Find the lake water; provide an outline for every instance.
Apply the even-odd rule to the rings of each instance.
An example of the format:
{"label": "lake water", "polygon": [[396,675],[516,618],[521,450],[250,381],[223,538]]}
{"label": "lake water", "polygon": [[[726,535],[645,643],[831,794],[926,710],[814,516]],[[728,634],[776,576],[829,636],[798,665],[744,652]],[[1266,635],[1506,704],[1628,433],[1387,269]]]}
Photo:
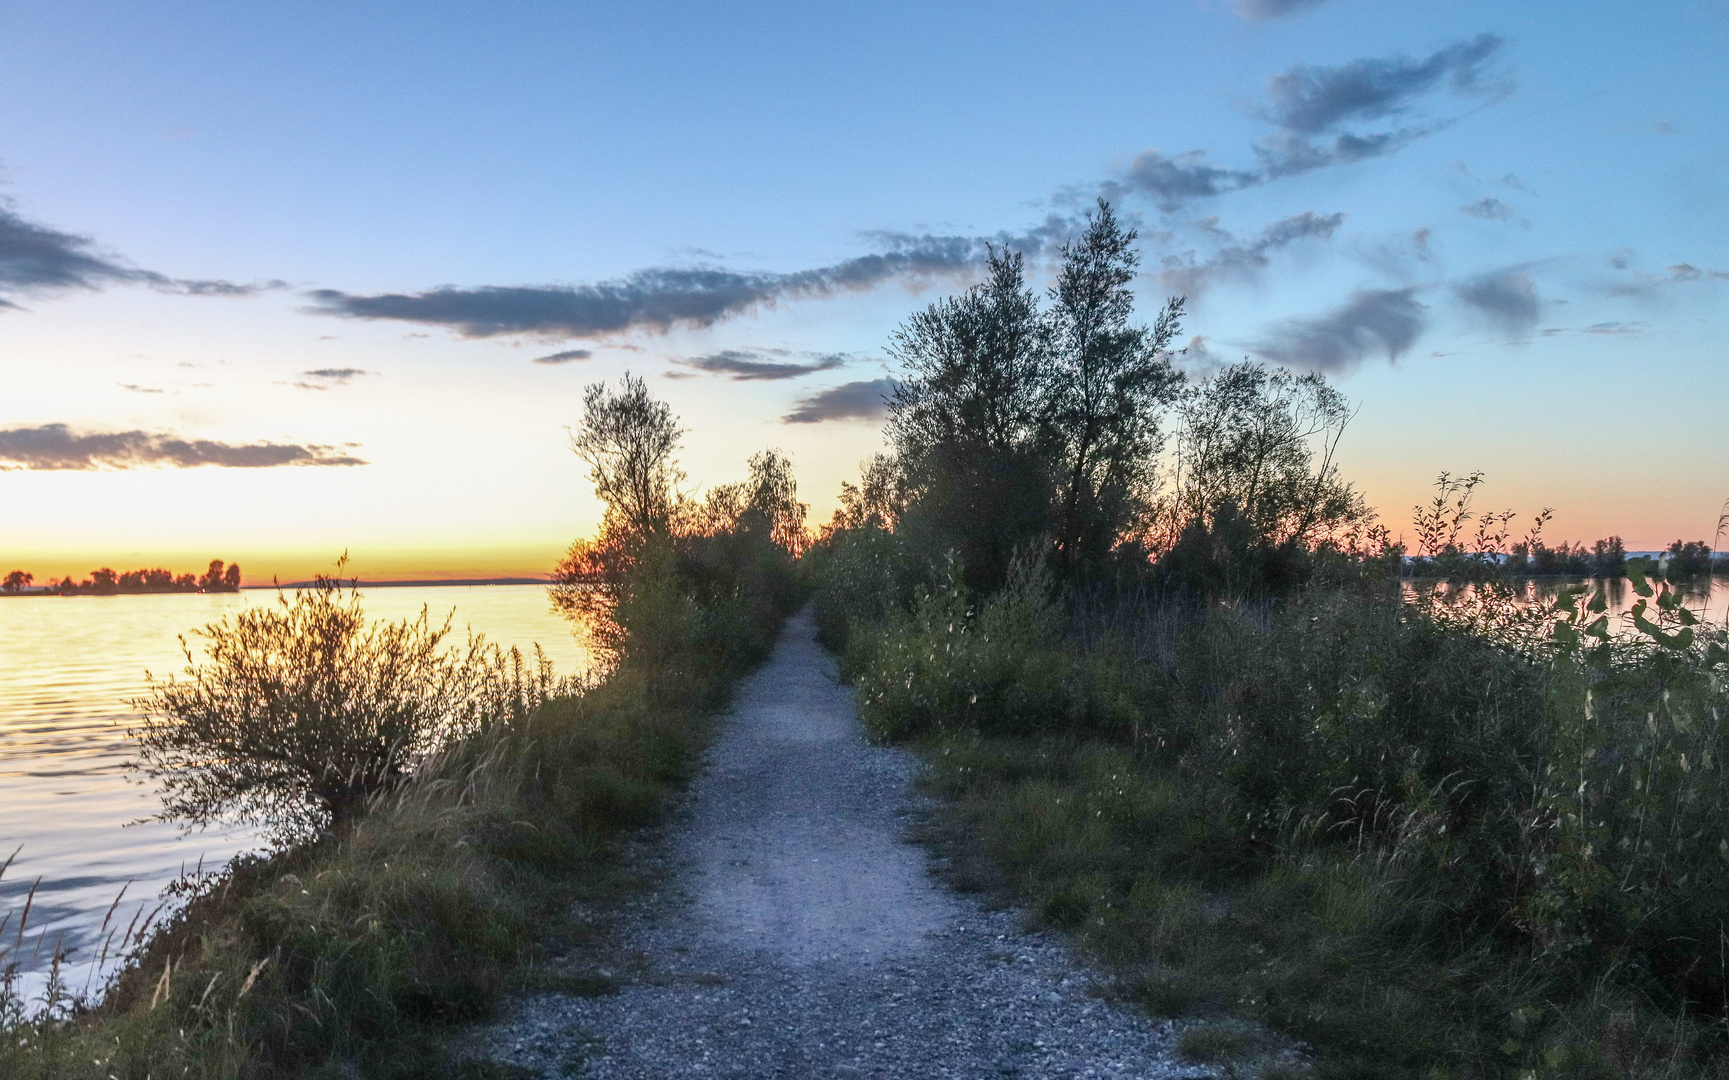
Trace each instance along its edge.
{"label": "lake water", "polygon": [[[202,861],[206,870],[218,868],[254,840],[245,832],[208,830],[187,835],[165,823],[129,824],[158,810],[155,792],[130,781],[124,765],[132,750],[124,729],[137,718],[127,701],[144,693],[146,669],[162,677],[186,666],[177,637],[247,606],[276,602],[275,590],[250,590],[235,594],[179,594],[103,597],[27,597],[0,599],[0,863],[17,848],[17,856],[0,880],[0,918],[13,914],[0,935],[0,951],[15,947],[0,964],[19,963],[25,990],[37,994],[58,941],[74,951],[69,976],[73,989],[100,987],[106,973],[93,968],[104,938],[97,933],[123,885],[126,897],[108,924],[123,932],[134,917],[158,906],[164,886]],[[422,586],[360,590],[367,615],[395,619],[414,616],[426,605],[436,626],[454,608],[452,640],[461,642],[465,626],[504,647],[541,645],[561,675],[582,671],[587,657],[566,621],[551,613],[544,587],[533,585],[457,587]],[[15,946],[19,916],[33,883],[39,881],[25,934]]]}
{"label": "lake water", "polygon": [[[1527,596],[1534,601],[1551,602],[1565,587],[1583,584],[1595,588],[1606,585],[1607,593],[1605,599],[1612,626],[1624,632],[1632,631],[1626,615],[1640,598],[1626,579],[1616,579],[1605,582],[1582,582],[1547,579],[1536,579],[1526,583]],[[1704,621],[1721,626],[1729,616],[1729,577],[1712,577],[1702,576],[1679,585],[1685,605]],[[1414,588],[1429,587],[1425,582],[1407,586],[1407,597]],[[1655,601],[1653,597],[1648,616],[1655,621]],[[1589,591],[1579,598],[1582,606],[1591,597]]]}

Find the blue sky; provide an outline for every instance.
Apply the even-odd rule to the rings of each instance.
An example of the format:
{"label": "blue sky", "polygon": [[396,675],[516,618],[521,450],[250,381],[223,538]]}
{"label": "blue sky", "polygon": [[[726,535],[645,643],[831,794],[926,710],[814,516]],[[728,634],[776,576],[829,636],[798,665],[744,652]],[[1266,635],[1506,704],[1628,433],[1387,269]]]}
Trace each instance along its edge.
{"label": "blue sky", "polygon": [[1487,471],[1486,500],[1529,512],[1554,504],[1553,538],[1623,534],[1636,546],[1709,535],[1729,484],[1722,451],[1723,303],[1729,294],[1729,3],[1420,5],[1361,0],[1178,0],[1142,4],[590,5],[0,3],[0,355],[0,487],[8,504],[0,560],[85,573],[84,561],[240,559],[250,570],[295,575],[349,547],[361,573],[536,569],[599,517],[565,437],[585,383],[630,369],[649,375],[690,427],[684,459],[695,484],[730,480],[763,445],[787,448],[819,516],[880,439],[869,405],[889,331],[919,305],[968,283],[986,240],[1015,243],[1043,268],[1092,199],[1106,194],[1142,229],[1144,309],[1179,291],[1190,296],[1185,364],[1196,374],[1245,355],[1328,372],[1361,406],[1343,462],[1397,533],[1437,471]]}

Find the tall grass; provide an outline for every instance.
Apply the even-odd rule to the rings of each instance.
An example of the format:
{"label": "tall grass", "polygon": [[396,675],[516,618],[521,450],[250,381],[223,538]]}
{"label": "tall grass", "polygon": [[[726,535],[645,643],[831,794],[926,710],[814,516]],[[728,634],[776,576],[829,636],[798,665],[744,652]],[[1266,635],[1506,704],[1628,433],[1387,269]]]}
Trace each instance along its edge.
{"label": "tall grass", "polygon": [[673,565],[646,560],[628,572],[615,613],[622,645],[605,677],[500,714],[419,763],[406,779],[377,792],[351,826],[268,857],[238,860],[226,874],[203,878],[173,920],[138,944],[99,1005],[52,987],[45,1008],[25,1008],[10,974],[0,989],[0,1076],[11,1078],[147,1078],[412,1077],[487,1073],[485,1067],[447,1062],[443,1047],[452,1025],[486,1017],[503,993],[526,976],[521,962],[532,946],[564,926],[570,900],[603,886],[612,873],[611,843],[624,830],[656,820],[690,774],[706,732],[705,717],[740,673],[764,654],[796,594],[787,556],[757,551],[754,542],[707,538],[704,555]]}
{"label": "tall grass", "polygon": [[1697,623],[1674,588],[1634,562],[1635,586],[1647,595],[1617,635],[1602,594],[1570,593],[1548,613],[1523,613],[1511,592],[1476,589],[1471,610],[1406,602],[1392,581],[1313,589],[1282,603],[1190,606],[1143,593],[1137,606],[1089,595],[1059,605],[1035,570],[1023,567],[1001,594],[970,602],[957,586],[920,593],[906,609],[850,624],[845,647],[866,723],[881,737],[917,740],[953,810],[957,853],[985,856],[1042,918],[1070,929],[1118,971],[1124,989],[1163,1014],[1243,1014],[1314,1046],[1317,1073],[1332,1076],[1716,1076],[1729,1061],[1729,804],[1720,743],[1729,708],[1724,631]]}

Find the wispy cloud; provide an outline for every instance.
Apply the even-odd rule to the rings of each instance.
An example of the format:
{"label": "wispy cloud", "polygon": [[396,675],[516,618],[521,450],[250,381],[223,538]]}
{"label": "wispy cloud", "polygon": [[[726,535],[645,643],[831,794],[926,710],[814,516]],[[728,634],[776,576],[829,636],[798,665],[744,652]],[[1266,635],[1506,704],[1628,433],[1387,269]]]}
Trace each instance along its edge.
{"label": "wispy cloud", "polygon": [[100,253],[91,239],[70,234],[24,219],[8,204],[0,202],[0,309],[19,307],[5,296],[42,295],[75,290],[91,291],[118,284],[141,285],[166,292],[200,296],[248,296],[264,290],[286,287],[281,281],[244,285],[218,280],[181,279],[127,265],[122,260]]}
{"label": "wispy cloud", "polygon": [[722,320],[781,302],[870,290],[891,281],[909,283],[970,273],[984,261],[987,238],[927,235],[894,237],[891,249],[804,271],[783,273],[739,271],[715,267],[643,269],[617,280],[585,285],[442,287],[419,293],[356,295],[330,289],[312,291],[312,313],[363,319],[394,320],[449,327],[463,337],[480,338],[514,334],[551,338],[594,339],[635,331],[664,333],[676,327],[707,328]]}
{"label": "wispy cloud", "polygon": [[590,350],[582,349],[572,349],[556,352],[548,355],[535,358],[533,362],[538,364],[555,365],[591,359],[593,354]]}
{"label": "wispy cloud", "polygon": [[307,370],[299,373],[300,377],[290,385],[300,388],[320,391],[347,384],[357,377],[376,373],[367,370],[350,367],[333,367]]}
{"label": "wispy cloud", "polygon": [[1240,17],[1249,22],[1263,22],[1295,17],[1321,6],[1327,0],[1232,0],[1232,6]]}
{"label": "wispy cloud", "polygon": [[1327,240],[1341,226],[1347,215],[1342,212],[1325,215],[1305,211],[1265,226],[1258,237],[1246,243],[1240,243],[1217,227],[1217,215],[1198,223],[1205,232],[1218,236],[1226,242],[1204,261],[1197,261],[1193,251],[1165,257],[1159,279],[1165,287],[1192,297],[1201,294],[1221,279],[1249,279],[1270,265],[1269,253],[1304,239]]}
{"label": "wispy cloud", "polygon": [[[796,378],[841,367],[848,361],[845,354],[806,354],[807,362],[788,361],[783,359],[771,359],[763,352],[743,350],[724,350],[707,356],[673,359],[673,363],[699,372],[727,377],[733,381],[760,381]],[[767,350],[768,355],[785,356],[794,355],[784,350]]]}
{"label": "wispy cloud", "polygon": [[[1121,179],[1102,185],[1108,197],[1134,192],[1169,212],[1197,199],[1219,195],[1326,168],[1384,156],[1455,123],[1449,118],[1401,122],[1377,131],[1346,130],[1347,126],[1375,124],[1408,116],[1423,101],[1442,89],[1466,97],[1505,96],[1511,83],[1490,78],[1488,67],[1504,43],[1498,35],[1487,33],[1445,47],[1424,58],[1392,57],[1364,58],[1339,66],[1296,65],[1268,80],[1265,101],[1250,110],[1277,128],[1249,148],[1258,165],[1240,169],[1211,163],[1201,150],[1170,156],[1151,148],[1134,157]],[[1254,6],[1288,12],[1306,5],[1272,3]]]}
{"label": "wispy cloud", "polygon": [[[781,303],[869,291],[891,283],[915,289],[937,280],[968,277],[983,267],[990,247],[1011,248],[1034,260],[1055,249],[1081,228],[1078,217],[1052,213],[1041,223],[1021,232],[979,236],[917,234],[878,230],[860,234],[879,251],[817,268],[788,272],[744,271],[715,266],[646,268],[617,279],[585,285],[443,286],[420,292],[359,295],[332,289],[311,290],[309,313],[367,320],[390,320],[445,327],[468,339],[520,334],[543,339],[607,339],[632,332],[665,333],[675,328],[706,328],[727,319]],[[548,364],[589,358],[589,350],[571,349],[536,359]]]}
{"label": "wispy cloud", "polygon": [[1196,335],[1173,357],[1177,364],[1188,376],[1195,378],[1208,378],[1232,362],[1212,348],[1212,339],[1204,335]]}
{"label": "wispy cloud", "polygon": [[1485,196],[1479,200],[1459,207],[1460,212],[1480,220],[1497,221],[1504,221],[1529,227],[1530,222],[1519,215],[1509,203],[1491,196]]}
{"label": "wispy cloud", "polygon": [[1624,336],[1640,334],[1645,328],[1646,324],[1615,321],[1595,323],[1582,328],[1549,327],[1541,331],[1540,336],[1547,337],[1576,334],[1607,336]]}
{"label": "wispy cloud", "polygon": [[[1666,274],[1652,274],[1634,270],[1628,271],[1632,279],[1619,281],[1610,285],[1607,290],[1610,296],[1648,296],[1663,288],[1703,282],[1720,282],[1729,281],[1729,272],[1721,270],[1700,267],[1685,261],[1668,266]],[[1627,270],[1630,261],[1627,255],[1616,255],[1610,259],[1611,266],[1619,270]]]}
{"label": "wispy cloud", "polygon": [[1163,209],[1173,211],[1190,202],[1255,186],[1265,182],[1266,177],[1259,171],[1232,169],[1208,163],[1205,151],[1197,150],[1168,157],[1157,149],[1147,149],[1134,156],[1121,181],[1108,181],[1102,187],[1106,196],[1114,201],[1125,195],[1138,194],[1151,200]]}
{"label": "wispy cloud", "polygon": [[1394,290],[1357,290],[1347,304],[1332,312],[1316,318],[1289,320],[1253,346],[1256,353],[1291,368],[1327,371],[1347,370],[1370,356],[1384,353],[1392,361],[1411,348],[1426,326],[1425,306],[1415,300],[1416,286]]}
{"label": "wispy cloud", "polygon": [[1672,281],[1679,283],[1683,282],[1706,281],[1729,281],[1729,272],[1718,270],[1702,268],[1684,262],[1673,265],[1668,268]]}
{"label": "wispy cloud", "polygon": [[895,384],[891,378],[873,380],[847,383],[822,391],[799,400],[794,411],[783,417],[785,423],[818,423],[827,421],[849,419],[876,419],[886,415],[886,399],[894,392]]}
{"label": "wispy cloud", "polygon": [[209,440],[187,440],[168,433],[152,433],[139,430],[116,432],[75,432],[66,424],[53,423],[30,427],[20,427],[0,430],[0,470],[121,470],[154,467],[188,468],[206,466],[237,468],[262,468],[292,466],[355,466],[368,464],[341,448],[316,444],[282,444],[270,443],[234,444]]}
{"label": "wispy cloud", "polygon": [[1296,65],[1268,80],[1265,117],[1284,131],[1311,136],[1334,131],[1348,121],[1369,122],[1408,112],[1416,101],[1444,84],[1457,95],[1480,93],[1486,84],[1485,64],[1503,46],[1501,37],[1488,32],[1467,40],[1448,45],[1420,61],[1404,57],[1362,58],[1340,66]]}
{"label": "wispy cloud", "polygon": [[1496,329],[1518,337],[1527,336],[1534,330],[1540,315],[1541,303],[1534,283],[1527,274],[1509,270],[1486,273],[1452,286],[1455,297]]}

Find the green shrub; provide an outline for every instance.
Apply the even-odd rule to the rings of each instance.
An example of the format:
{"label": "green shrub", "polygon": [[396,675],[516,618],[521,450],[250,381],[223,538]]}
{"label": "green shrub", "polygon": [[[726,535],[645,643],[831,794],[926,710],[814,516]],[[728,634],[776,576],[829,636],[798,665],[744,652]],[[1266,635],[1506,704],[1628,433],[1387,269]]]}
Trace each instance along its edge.
{"label": "green shrub", "polygon": [[548,663],[526,664],[516,649],[507,654],[471,634],[464,650],[444,647],[451,626],[433,627],[424,608],[416,620],[368,621],[357,590],[321,575],[313,587],[222,619],[198,631],[208,658],[198,665],[184,637],[185,678],[152,679],[149,695],[134,703],[144,715],[131,734],[138,744],[141,771],[163,791],[163,818],[201,826],[226,819],[264,827],[278,844],[306,839],[322,828],[346,829],[373,798],[404,780],[418,764],[452,742],[500,721],[523,716],[555,691]]}
{"label": "green shrub", "polygon": [[975,843],[1038,916],[1075,933],[1157,1010],[1238,1011],[1317,1046],[1319,1075],[1714,1076],[1728,1057],[1723,926],[1729,925],[1729,791],[1722,774],[1722,726],[1729,709],[1729,639],[1688,614],[1677,590],[1634,562],[1635,587],[1647,595],[1622,636],[1609,632],[1605,595],[1573,595],[1539,618],[1493,587],[1451,605],[1411,604],[1385,588],[1312,589],[1278,605],[1219,606],[1183,616],[1170,667],[1093,626],[1130,627],[1135,617],[1065,619],[1036,592],[1008,590],[969,607],[958,586],[922,595],[912,612],[856,627],[848,645],[865,717],[880,736],[924,738],[933,777]]}
{"label": "green shrub", "polygon": [[918,591],[911,613],[890,615],[867,657],[851,657],[848,666],[856,675],[862,721],[878,738],[902,738],[938,727],[975,728],[992,731],[1026,731],[1053,727],[1068,721],[1075,710],[1069,694],[1075,683],[1069,658],[1054,646],[1060,634],[1063,616],[1052,597],[1050,579],[1041,562],[1020,558],[1011,569],[1009,585],[975,611],[970,607],[958,562],[952,560],[938,589]]}

